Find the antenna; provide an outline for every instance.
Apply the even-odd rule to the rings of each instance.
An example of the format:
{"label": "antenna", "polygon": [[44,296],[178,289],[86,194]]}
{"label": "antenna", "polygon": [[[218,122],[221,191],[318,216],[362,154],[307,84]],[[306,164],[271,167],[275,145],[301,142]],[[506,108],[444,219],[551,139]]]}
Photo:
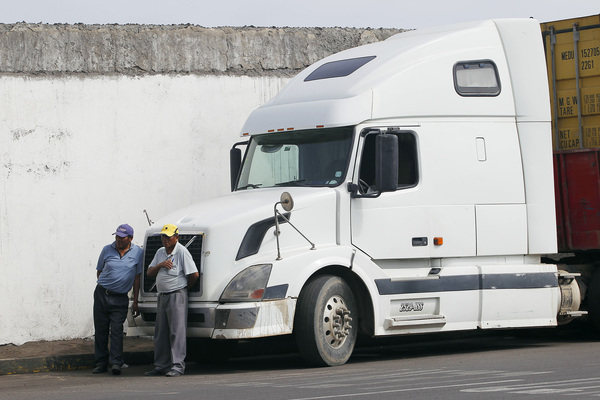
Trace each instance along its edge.
{"label": "antenna", "polygon": [[148,213],[147,212],[145,208],[143,211],[143,213],[145,213],[147,220],[150,226],[154,223],[149,217]]}

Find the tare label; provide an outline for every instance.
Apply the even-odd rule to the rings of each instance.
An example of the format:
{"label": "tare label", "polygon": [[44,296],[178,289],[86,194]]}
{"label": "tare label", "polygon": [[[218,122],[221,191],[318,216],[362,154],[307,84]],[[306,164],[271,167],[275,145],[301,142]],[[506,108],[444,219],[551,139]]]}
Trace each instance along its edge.
{"label": "tare label", "polygon": [[[578,113],[579,100],[575,89],[558,91],[557,98],[556,110],[558,118],[577,117]],[[600,114],[600,86],[581,88],[581,112],[583,116]]]}

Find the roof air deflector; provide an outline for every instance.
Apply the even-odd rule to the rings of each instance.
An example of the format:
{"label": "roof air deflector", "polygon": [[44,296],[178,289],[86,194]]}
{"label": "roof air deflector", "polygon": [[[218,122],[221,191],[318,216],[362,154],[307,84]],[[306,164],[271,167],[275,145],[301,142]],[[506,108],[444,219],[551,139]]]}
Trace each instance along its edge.
{"label": "roof air deflector", "polygon": [[368,56],[366,57],[362,57],[335,61],[323,64],[306,77],[304,81],[309,81],[348,76],[367,63],[376,58],[376,56]]}

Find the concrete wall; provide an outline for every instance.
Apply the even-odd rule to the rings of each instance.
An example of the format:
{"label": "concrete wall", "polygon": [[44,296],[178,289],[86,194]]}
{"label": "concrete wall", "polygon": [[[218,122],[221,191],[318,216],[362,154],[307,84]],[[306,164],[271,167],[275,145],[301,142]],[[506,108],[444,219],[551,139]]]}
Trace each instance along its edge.
{"label": "concrete wall", "polygon": [[248,113],[275,95],[293,74],[322,57],[350,47],[381,40],[396,32],[391,30],[263,28],[203,28],[194,26],[42,25],[24,24],[0,25],[0,344],[87,337],[93,335],[92,310],[96,260],[103,245],[113,242],[112,232],[124,221],[135,227],[134,242],[141,245],[147,224],[145,209],[154,220],[173,210],[196,201],[223,194],[229,190],[228,150],[239,138],[239,131]]}
{"label": "concrete wall", "polygon": [[268,28],[242,27],[206,28],[190,25],[153,26],[149,25],[47,25],[20,23],[11,25],[0,23],[0,73],[54,74],[59,73],[110,74],[217,74],[253,76],[282,75],[290,76],[321,58],[344,49],[385,39],[399,30],[385,29],[319,28]]}

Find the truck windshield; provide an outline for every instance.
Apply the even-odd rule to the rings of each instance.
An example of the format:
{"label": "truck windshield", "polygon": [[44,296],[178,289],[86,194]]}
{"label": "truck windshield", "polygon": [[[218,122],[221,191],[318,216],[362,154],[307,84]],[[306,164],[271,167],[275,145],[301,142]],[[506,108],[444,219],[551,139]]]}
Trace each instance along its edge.
{"label": "truck windshield", "polygon": [[266,134],[254,136],[250,141],[236,190],[251,188],[260,188],[278,186],[337,186],[343,182],[346,174],[352,142],[353,132],[353,127],[346,127]]}

